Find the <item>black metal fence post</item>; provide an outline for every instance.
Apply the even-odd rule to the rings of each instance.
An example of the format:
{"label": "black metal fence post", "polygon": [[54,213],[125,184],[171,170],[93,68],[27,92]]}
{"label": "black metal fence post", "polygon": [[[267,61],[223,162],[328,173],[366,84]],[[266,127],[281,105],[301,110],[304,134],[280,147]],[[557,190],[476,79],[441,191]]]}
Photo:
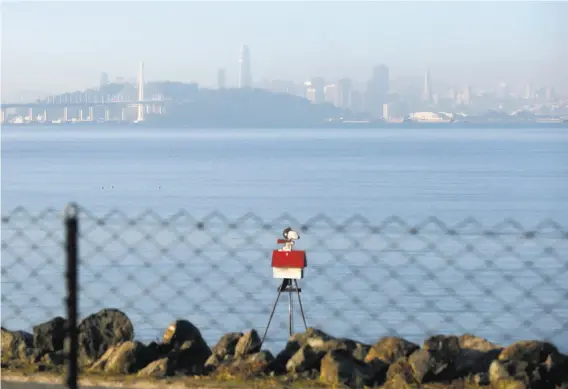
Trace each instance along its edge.
{"label": "black metal fence post", "polygon": [[78,289],[78,207],[72,203],[66,207],[65,212],[66,246],[66,258],[67,304],[67,314],[69,337],[68,372],[67,377],[67,385],[69,389],[78,389],[78,331],[77,327],[78,295],[77,291]]}

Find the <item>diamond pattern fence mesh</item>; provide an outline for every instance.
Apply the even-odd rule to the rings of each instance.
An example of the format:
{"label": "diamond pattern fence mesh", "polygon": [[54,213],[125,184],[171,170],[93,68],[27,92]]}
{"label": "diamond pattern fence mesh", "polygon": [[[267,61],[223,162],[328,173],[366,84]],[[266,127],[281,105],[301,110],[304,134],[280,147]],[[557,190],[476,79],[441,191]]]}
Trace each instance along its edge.
{"label": "diamond pattern fence mesh", "polygon": [[[535,338],[549,340],[560,346],[568,347],[568,230],[552,220],[528,227],[511,220],[488,226],[470,218],[451,226],[436,218],[429,218],[418,224],[409,224],[396,217],[378,221],[359,216],[339,221],[320,214],[301,221],[289,215],[268,219],[250,213],[233,219],[216,212],[199,219],[186,210],[165,216],[149,210],[136,215],[115,211],[97,215],[82,207],[76,212],[79,229],[78,248],[78,319],[106,308],[117,308],[126,313],[133,322],[137,339],[143,341],[159,340],[170,322],[186,318],[198,327],[209,344],[214,345],[223,333],[252,329],[263,333],[281,281],[273,279],[270,258],[283,229],[289,226],[300,232],[301,237],[294,248],[307,251],[308,263],[304,279],[300,280],[302,302],[308,326],[321,328],[334,335],[372,343],[381,336],[396,335],[419,342],[427,336],[438,333],[453,334],[472,333],[498,343]],[[30,330],[32,326],[57,316],[66,316],[66,235],[63,212],[55,209],[34,213],[18,208],[2,215],[2,327]],[[282,348],[288,336],[287,303],[285,299],[279,303],[265,343],[268,350]],[[297,319],[295,330],[303,330],[303,323]]]}

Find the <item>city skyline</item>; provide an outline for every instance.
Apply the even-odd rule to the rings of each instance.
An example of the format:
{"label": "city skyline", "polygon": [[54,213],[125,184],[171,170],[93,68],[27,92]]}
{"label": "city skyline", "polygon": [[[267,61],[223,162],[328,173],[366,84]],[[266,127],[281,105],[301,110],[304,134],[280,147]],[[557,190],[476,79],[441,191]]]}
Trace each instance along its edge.
{"label": "city skyline", "polygon": [[[161,6],[157,3],[140,3],[140,18],[126,19],[121,12],[131,10],[132,3],[97,3],[14,3],[2,4],[2,99],[18,98],[22,91],[42,95],[84,89],[97,85],[102,70],[113,78],[120,77],[136,78],[132,71],[141,60],[147,64],[146,77],[148,81],[165,81],[196,82],[205,87],[216,88],[218,81],[218,69],[225,69],[226,87],[238,86],[238,57],[242,44],[248,45],[252,53],[252,80],[256,83],[266,80],[291,80],[300,82],[318,77],[335,82],[342,78],[350,78],[356,86],[371,79],[372,68],[378,64],[389,66],[391,80],[406,78],[422,78],[426,69],[431,70],[433,86],[441,84],[487,88],[503,82],[521,89],[527,84],[552,86],[559,91],[567,91],[566,61],[568,50],[562,42],[563,37],[568,36],[568,27],[561,23],[562,10],[568,11],[568,4],[534,3],[392,3],[306,3],[299,7],[297,3],[168,3]],[[134,40],[123,34],[128,31],[141,37]],[[42,43],[37,41],[37,29],[42,30]],[[108,29],[96,29],[101,24],[108,24]],[[68,34],[67,31],[81,31],[81,34]],[[45,20],[46,11],[53,16]],[[185,26],[190,16],[191,26]]]}

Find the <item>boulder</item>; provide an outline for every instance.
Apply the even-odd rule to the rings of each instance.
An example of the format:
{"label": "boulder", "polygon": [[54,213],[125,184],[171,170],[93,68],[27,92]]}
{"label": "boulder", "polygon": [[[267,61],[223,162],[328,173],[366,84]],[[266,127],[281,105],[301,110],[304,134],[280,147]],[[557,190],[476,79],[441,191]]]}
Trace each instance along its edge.
{"label": "boulder", "polygon": [[447,380],[453,371],[452,371],[450,362],[440,357],[425,349],[421,349],[416,351],[407,359],[412,369],[415,380],[420,383],[426,383],[443,380]]}
{"label": "boulder", "polygon": [[172,362],[176,372],[180,372],[185,374],[196,375],[203,374],[205,371],[205,363],[212,354],[209,348],[206,344],[204,340],[200,341],[196,340],[192,341],[188,340],[181,345],[179,349],[174,349],[169,355],[170,361]]}
{"label": "boulder", "polygon": [[[414,373],[412,367],[406,358],[400,358],[400,359],[389,365],[386,374],[386,379],[387,383],[404,383],[411,384],[415,383],[414,377]],[[376,359],[372,362],[381,361],[378,359]]]}
{"label": "boulder", "polygon": [[474,350],[482,352],[487,352],[499,349],[500,351],[503,347],[493,343],[484,338],[475,336],[471,334],[465,334],[457,338],[461,349],[465,349]]}
{"label": "boulder", "polygon": [[260,351],[260,352],[248,355],[242,358],[240,358],[223,363],[215,370],[214,375],[237,377],[241,379],[248,379],[262,376],[269,372],[274,360],[274,356],[268,351]]}
{"label": "boulder", "polygon": [[199,330],[193,324],[186,320],[178,320],[168,326],[163,337],[163,345],[169,349],[169,368],[188,374],[202,374],[204,371],[205,363],[212,354],[211,350],[203,338]]}
{"label": "boulder", "polygon": [[91,369],[114,374],[131,374],[136,372],[146,366],[156,358],[157,354],[153,353],[148,347],[137,341],[128,341],[118,345],[110,347],[100,359],[95,362]]}
{"label": "boulder", "polygon": [[321,361],[320,377],[322,380],[330,383],[346,385],[353,388],[363,388],[370,382],[373,374],[369,366],[363,362],[356,360],[349,351],[344,349],[336,349],[328,352]]}
{"label": "boulder", "polygon": [[289,359],[303,346],[310,344],[313,349],[317,349],[328,341],[334,340],[334,338],[321,330],[315,328],[309,327],[305,332],[293,334],[289,339],[284,349],[277,354],[274,364],[275,370],[277,372],[282,373],[286,371],[286,365]]}
{"label": "boulder", "polygon": [[461,351],[458,338],[454,336],[435,335],[429,338],[425,341],[422,348],[414,352],[408,357],[408,361],[412,368],[415,380],[420,383],[451,380],[457,377],[457,373],[455,369],[455,362]]}
{"label": "boulder", "polygon": [[174,367],[169,358],[165,357],[152,362],[138,372],[137,375],[143,377],[151,377],[160,378],[170,376],[174,374]]}
{"label": "boulder", "polygon": [[1,348],[2,354],[2,362],[13,360],[26,359],[25,351],[33,346],[33,337],[30,333],[23,331],[11,331],[1,326],[1,340],[2,344]]}
{"label": "boulder", "polygon": [[398,337],[383,337],[376,342],[370,349],[366,355],[364,361],[368,363],[376,359],[377,359],[387,364],[391,364],[401,358],[410,356],[415,351],[419,349],[418,345]]}
{"label": "boulder", "polygon": [[305,344],[320,352],[326,353],[333,350],[340,350],[340,349],[348,351],[357,359],[363,362],[371,346],[363,344],[347,338],[330,338],[328,334],[326,337],[307,338]]}
{"label": "boulder", "polygon": [[234,356],[237,343],[243,334],[239,332],[232,332],[223,335],[218,342],[212,349],[212,354],[211,358],[216,358],[221,361],[228,356]]}
{"label": "boulder", "polygon": [[547,357],[546,361],[541,364],[540,368],[547,380],[558,386],[564,383],[568,384],[568,356],[560,353],[552,353]]}
{"label": "boulder", "polygon": [[47,366],[60,366],[66,363],[67,356],[64,350],[57,350],[59,351],[49,352],[41,356],[40,363],[41,363]]}
{"label": "boulder", "polygon": [[314,369],[319,370],[321,358],[322,359],[326,352],[321,350],[312,348],[308,343],[299,349],[286,363],[286,371],[290,373],[300,373]]}
{"label": "boulder", "polygon": [[239,338],[235,347],[234,354],[236,358],[242,358],[248,355],[256,353],[260,351],[261,345],[261,339],[256,330],[252,329],[244,334]]}
{"label": "boulder", "polygon": [[[85,366],[90,365],[100,358],[110,347],[133,339],[134,335],[133,325],[127,316],[122,311],[115,309],[104,309],[96,313],[91,315],[82,320],[78,327],[79,359],[80,366]],[[68,342],[66,339],[66,349],[68,349]]]}
{"label": "boulder", "polygon": [[462,377],[479,374],[488,374],[490,366],[493,360],[497,359],[502,350],[501,346],[492,343],[483,338],[477,337],[470,334],[466,334],[458,338],[461,351],[455,359],[455,368],[457,376]]}
{"label": "boulder", "polygon": [[527,371],[529,364],[528,362],[519,360],[509,360],[505,361],[501,360],[496,360],[491,363],[489,371],[489,379],[492,385],[497,385],[499,381],[505,380],[510,381],[521,381],[527,383],[529,382],[529,378]]}
{"label": "boulder", "polygon": [[63,349],[67,330],[67,324],[66,320],[58,316],[53,319],[35,326],[33,328],[33,342],[34,348],[38,349],[41,354],[58,351]]}
{"label": "boulder", "polygon": [[163,336],[162,343],[171,347],[170,349],[180,348],[181,345],[189,341],[196,345],[208,350],[209,355],[212,352],[204,340],[198,328],[188,321],[186,320],[177,320],[169,325]]}
{"label": "boulder", "polygon": [[230,356],[226,356],[222,358],[217,355],[213,353],[212,353],[206,361],[205,360],[204,367],[206,372],[209,372],[214,370],[223,362],[232,359],[232,357]]}
{"label": "boulder", "polygon": [[509,360],[524,361],[534,365],[545,362],[549,355],[559,353],[557,348],[552,343],[532,340],[528,340],[524,341],[518,341],[503,349],[498,357],[499,360]]}
{"label": "boulder", "polygon": [[422,349],[427,350],[432,354],[437,356],[440,359],[451,361],[457,356],[458,356],[461,350],[460,343],[459,339],[455,336],[438,335],[434,335],[426,339],[423,344]]}

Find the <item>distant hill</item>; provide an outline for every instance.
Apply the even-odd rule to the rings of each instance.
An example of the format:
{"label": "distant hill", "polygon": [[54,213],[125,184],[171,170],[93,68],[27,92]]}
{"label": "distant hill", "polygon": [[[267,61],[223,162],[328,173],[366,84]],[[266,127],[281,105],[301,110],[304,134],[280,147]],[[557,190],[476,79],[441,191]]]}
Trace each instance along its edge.
{"label": "distant hill", "polygon": [[230,127],[251,128],[295,127],[302,126],[311,127],[323,125],[327,119],[340,118],[345,114],[342,110],[330,104],[314,104],[303,98],[286,94],[273,93],[262,89],[231,89],[215,90],[201,89],[191,97],[182,102],[171,102],[166,105],[166,114],[162,116],[149,116],[147,120],[148,124],[162,124],[204,128],[213,127],[232,128]]}

